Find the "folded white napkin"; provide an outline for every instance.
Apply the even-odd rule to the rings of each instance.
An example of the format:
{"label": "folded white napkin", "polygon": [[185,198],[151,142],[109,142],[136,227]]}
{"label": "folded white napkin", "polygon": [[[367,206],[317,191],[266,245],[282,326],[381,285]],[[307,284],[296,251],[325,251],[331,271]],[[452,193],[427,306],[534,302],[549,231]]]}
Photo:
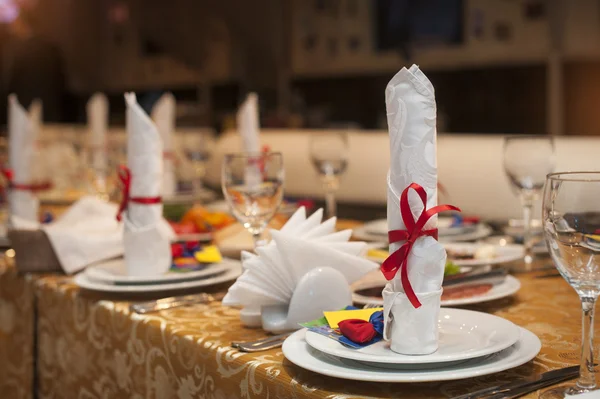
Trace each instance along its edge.
{"label": "folded white napkin", "polygon": [[41,229],[45,232],[65,273],[70,274],[80,271],[90,264],[123,255],[123,229],[122,224],[117,222],[115,218],[117,206],[92,196],[86,196],[74,203],[60,218],[49,224],[40,225],[39,223],[26,220],[15,217],[15,228],[28,230]]}
{"label": "folded white napkin", "polygon": [[108,127],[109,107],[107,97],[101,93],[95,93],[89,100],[86,107],[89,132],[90,160],[95,173],[100,174],[105,174],[107,167],[107,158],[106,135]]}
{"label": "folded white napkin", "polygon": [[[34,176],[32,167],[36,157],[36,142],[39,131],[41,114],[41,102],[33,101],[29,114],[19,103],[16,95],[12,94],[8,99],[8,128],[9,166],[12,171],[12,179],[15,184],[31,184]],[[38,216],[39,202],[34,192],[26,190],[11,189],[9,193],[9,207],[11,219],[15,217],[32,222],[37,222]]]}
{"label": "folded white napkin", "polygon": [[[427,209],[437,205],[436,126],[436,106],[433,86],[417,66],[413,65],[410,69],[404,68],[393,77],[386,89],[386,103],[390,143],[390,155],[391,163],[388,175],[388,194],[387,217],[389,230],[406,230],[400,210],[400,197],[404,189],[412,183],[417,183],[425,189],[427,196]],[[437,321],[440,305],[441,291],[446,255],[443,246],[431,237],[420,237],[416,241],[408,258],[408,274],[411,285],[422,305],[416,310],[404,293],[400,272],[389,282],[383,292],[385,315],[385,338],[391,342],[391,350],[405,354],[428,354],[437,350]],[[415,221],[423,209],[422,200],[411,190],[408,199]],[[425,225],[424,230],[437,228],[437,217],[433,216]],[[390,247],[390,254],[398,250],[403,243],[392,243]]]}
{"label": "folded white napkin", "polygon": [[256,93],[250,93],[240,107],[237,114],[237,127],[242,139],[243,151],[249,153],[256,153],[260,152],[260,142],[259,135],[260,131],[259,118],[258,97]]}
{"label": "folded white napkin", "polygon": [[[145,204],[129,201],[124,217],[124,246],[126,267],[129,275],[157,275],[168,271],[171,264],[171,255],[170,242],[174,235],[173,231],[162,217],[163,203],[151,204]],[[134,93],[126,93],[125,97],[127,108],[127,128],[128,144],[127,151],[128,165],[131,175],[130,198],[153,198],[161,196],[162,168],[162,145],[160,136],[156,127],[148,116],[139,105]]]}
{"label": "folded white napkin", "polygon": [[362,242],[348,242],[351,235],[351,230],[335,232],[335,217],[322,223],[323,212],[321,208],[307,219],[304,206],[296,211],[280,231],[271,230],[272,242],[256,249],[257,255],[245,253],[243,257],[244,272],[231,287],[223,300],[223,304],[231,306],[241,305],[247,308],[259,309],[263,306],[277,304],[289,304],[297,284],[306,273],[318,267],[330,267],[342,273],[349,285],[370,271],[376,269],[379,265],[364,258],[362,254],[366,249],[366,244]]}
{"label": "folded white napkin", "polygon": [[176,195],[176,180],[174,158],[174,154],[173,135],[175,131],[176,103],[175,97],[170,93],[166,93],[157,101],[152,111],[152,118],[160,134],[163,146],[163,155],[164,161],[163,165],[162,186],[162,192],[165,197],[170,197]]}

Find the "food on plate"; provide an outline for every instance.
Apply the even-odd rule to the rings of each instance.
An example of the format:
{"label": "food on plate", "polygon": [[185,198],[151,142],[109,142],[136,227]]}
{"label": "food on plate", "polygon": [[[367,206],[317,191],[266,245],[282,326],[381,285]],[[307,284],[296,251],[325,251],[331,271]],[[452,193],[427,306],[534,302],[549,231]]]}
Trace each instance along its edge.
{"label": "food on plate", "polygon": [[450,260],[447,260],[446,263],[444,272],[444,276],[450,276],[458,274],[461,272],[461,267],[457,265]]}
{"label": "food on plate", "polygon": [[226,213],[216,211],[212,212],[201,206],[197,205],[189,209],[182,214],[179,204],[169,208],[169,212],[165,212],[165,216],[168,220],[176,234],[186,234],[205,233],[221,229],[232,224],[235,220],[232,216]]}
{"label": "food on plate", "polygon": [[483,283],[481,284],[473,284],[444,288],[441,299],[442,301],[447,300],[461,299],[483,295],[492,289],[493,285],[489,283]]}

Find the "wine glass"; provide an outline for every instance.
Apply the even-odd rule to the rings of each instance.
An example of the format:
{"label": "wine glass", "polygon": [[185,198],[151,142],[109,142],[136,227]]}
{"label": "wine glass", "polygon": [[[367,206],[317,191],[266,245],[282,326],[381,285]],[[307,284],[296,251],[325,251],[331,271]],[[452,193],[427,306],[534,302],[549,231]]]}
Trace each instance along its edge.
{"label": "wine glass", "polygon": [[582,328],[582,351],[579,379],[573,387],[550,390],[542,398],[549,399],[564,398],[568,395],[574,395],[596,389],[593,352],[594,309],[596,300],[600,292],[600,201],[600,172],[568,172],[549,174],[547,178],[542,209],[542,220],[546,242],[552,259],[556,267],[565,280],[572,286],[580,297],[583,311]]}
{"label": "wine glass", "polygon": [[206,134],[195,132],[189,132],[181,135],[179,142],[179,147],[177,150],[177,160],[181,165],[178,169],[179,178],[184,186],[184,191],[189,190],[195,195],[201,196],[203,189],[203,182],[206,172],[206,164],[211,155],[211,144],[213,144]]}
{"label": "wine glass", "polygon": [[516,136],[504,138],[504,169],[511,183],[516,190],[523,207],[523,232],[524,260],[527,271],[531,269],[533,259],[531,233],[531,222],[533,205],[539,198],[545,182],[546,175],[554,170],[555,164],[555,150],[553,136]]}
{"label": "wine glass", "polygon": [[252,234],[255,248],[265,243],[261,239],[264,229],[275,214],[283,199],[283,192],[284,174],[282,153],[277,152],[256,154],[229,154],[224,157],[222,172],[222,187],[225,198],[236,219]]}
{"label": "wine glass", "polygon": [[316,133],[310,136],[310,152],[311,160],[323,184],[325,192],[326,213],[328,218],[335,217],[337,209],[335,195],[339,187],[340,179],[346,170],[349,148],[347,132],[328,132],[326,133]]}

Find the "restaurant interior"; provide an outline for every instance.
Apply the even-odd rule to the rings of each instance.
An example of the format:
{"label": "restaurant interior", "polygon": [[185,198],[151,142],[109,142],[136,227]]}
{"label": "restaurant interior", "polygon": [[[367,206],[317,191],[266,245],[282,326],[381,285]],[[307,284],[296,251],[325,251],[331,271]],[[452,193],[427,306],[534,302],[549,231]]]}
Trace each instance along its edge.
{"label": "restaurant interior", "polygon": [[598,398],[594,310],[600,291],[600,99],[600,2],[591,0],[335,0],[0,0],[0,201],[0,399],[209,398],[447,398],[460,399],[539,398]]}

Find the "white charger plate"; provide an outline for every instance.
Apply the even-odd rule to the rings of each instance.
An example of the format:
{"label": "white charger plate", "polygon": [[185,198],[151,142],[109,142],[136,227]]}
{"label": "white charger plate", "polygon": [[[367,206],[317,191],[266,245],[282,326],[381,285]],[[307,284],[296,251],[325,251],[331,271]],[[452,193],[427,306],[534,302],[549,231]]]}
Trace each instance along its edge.
{"label": "white charger plate", "polygon": [[530,361],[539,353],[541,346],[539,338],[529,331],[519,327],[520,333],[520,338],[513,346],[484,358],[480,358],[451,365],[447,367],[413,370],[401,370],[390,368],[375,367],[368,364],[345,359],[325,354],[311,347],[305,340],[306,329],[299,330],[284,341],[282,349],[284,356],[292,363],[303,368],[323,375],[352,380],[379,382],[426,382],[451,380],[475,377],[495,373],[519,366]]}
{"label": "white charger plate", "polygon": [[118,284],[122,285],[135,284],[160,284],[198,279],[216,275],[225,271],[231,267],[230,262],[226,260],[220,263],[207,264],[202,270],[193,271],[175,272],[170,271],[162,275],[146,276],[127,276],[125,260],[122,258],[102,262],[88,267],[83,271],[90,279],[109,284]]}
{"label": "white charger plate", "polygon": [[[439,229],[439,242],[451,242],[474,241],[491,235],[493,231],[490,226],[484,223],[479,223],[474,226],[466,226],[467,228],[451,234],[442,234],[445,233],[444,229]],[[362,225],[353,230],[353,238],[363,241],[387,241],[387,222],[384,218],[363,224]],[[385,226],[382,231],[381,226]]]}
{"label": "white charger plate", "polygon": [[[464,298],[446,300],[442,300],[441,305],[445,307],[452,306],[461,306],[481,303],[495,300],[507,297],[515,294],[520,289],[521,285],[520,281],[513,276],[507,275],[504,282],[493,286],[490,290],[483,294]],[[386,281],[382,275],[380,278],[374,278],[358,282],[352,285],[353,296],[352,297],[354,303],[362,305],[366,304],[383,306],[383,302],[382,298],[366,296],[357,294],[358,291],[385,285]]]}
{"label": "white charger plate", "polygon": [[143,293],[184,290],[196,288],[208,287],[234,280],[242,274],[242,267],[241,262],[233,260],[227,260],[226,264],[228,268],[226,272],[203,279],[184,281],[169,283],[137,285],[117,285],[104,283],[93,279],[88,276],[83,272],[78,274],[74,277],[75,284],[84,289],[101,292],[110,293]]}
{"label": "white charger plate", "polygon": [[510,262],[523,258],[524,254],[524,249],[522,245],[515,244],[499,245],[472,243],[443,243],[446,250],[461,252],[475,253],[476,250],[484,246],[493,246],[497,255],[493,258],[477,259],[450,259],[455,264],[461,266],[479,266],[492,265]]}
{"label": "white charger plate", "polygon": [[508,348],[517,342],[520,336],[520,330],[516,325],[505,319],[486,313],[460,309],[441,309],[438,322],[439,336],[439,347],[437,351],[428,355],[413,356],[399,354],[391,351],[389,343],[383,340],[376,343],[360,349],[352,349],[344,346],[332,339],[312,331],[307,331],[305,337],[306,342],[312,347],[324,353],[341,358],[363,362],[408,365],[454,362],[486,356]]}

